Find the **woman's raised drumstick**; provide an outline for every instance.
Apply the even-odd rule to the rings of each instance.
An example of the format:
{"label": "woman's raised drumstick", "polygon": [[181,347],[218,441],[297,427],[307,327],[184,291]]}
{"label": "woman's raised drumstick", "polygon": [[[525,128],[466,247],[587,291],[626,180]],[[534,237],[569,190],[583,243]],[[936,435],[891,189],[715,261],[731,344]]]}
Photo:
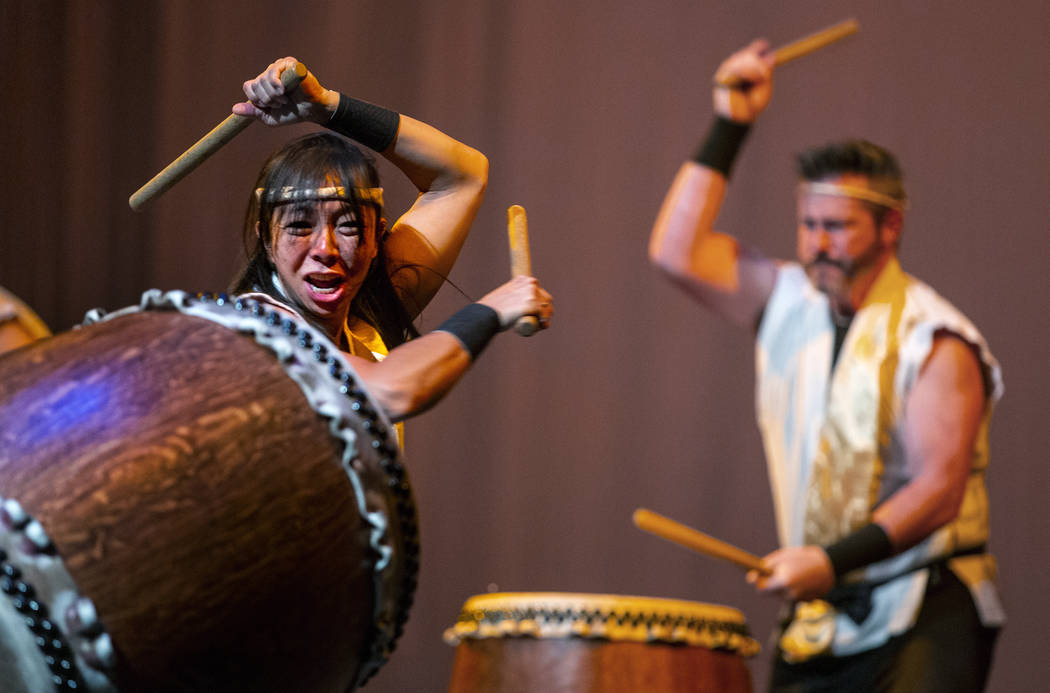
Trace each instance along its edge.
{"label": "woman's raised drumstick", "polygon": [[761,558],[727,543],[712,537],[647,509],[639,508],[633,514],[633,522],[638,528],[710,557],[726,560],[749,570],[755,570],[764,575],[768,575],[769,571],[764,567]]}
{"label": "woman's raised drumstick", "polygon": [[[774,67],[785,63],[808,54],[853,34],[859,30],[859,21],[851,18],[774,50]],[[718,85],[732,88],[742,84],[739,80],[732,78],[721,80],[715,79]]]}
{"label": "woman's raised drumstick", "polygon": [[[163,193],[191,172],[219,149],[254,122],[253,118],[232,114],[204,136],[128,198],[131,209],[137,211],[147,202]],[[283,70],[280,77],[286,93],[295,89],[306,75],[308,71],[300,61],[294,67]]]}

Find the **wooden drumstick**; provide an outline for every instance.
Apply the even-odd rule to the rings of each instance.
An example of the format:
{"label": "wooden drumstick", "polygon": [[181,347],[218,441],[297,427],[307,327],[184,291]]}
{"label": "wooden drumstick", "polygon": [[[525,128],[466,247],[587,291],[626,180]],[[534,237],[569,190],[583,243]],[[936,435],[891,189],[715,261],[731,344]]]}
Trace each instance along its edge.
{"label": "wooden drumstick", "polygon": [[769,570],[765,568],[760,557],[646,509],[640,508],[633,513],[633,522],[638,528],[708,556],[728,561],[750,570],[755,570],[764,575],[770,574]]}
{"label": "wooden drumstick", "polygon": [[[513,205],[507,210],[508,220],[508,229],[512,277],[523,275],[532,276],[526,213],[524,208],[519,205]],[[539,330],[538,320],[535,316],[527,315],[518,319],[515,325],[516,331],[523,336],[530,336]]]}
{"label": "wooden drumstick", "polygon": [[[219,149],[254,122],[253,118],[231,114],[181,155],[130,196],[129,203],[131,209],[137,211],[147,202],[163,193],[191,172]],[[293,91],[307,74],[307,69],[300,61],[294,67],[284,69],[280,77],[286,93]]]}
{"label": "wooden drumstick", "polygon": [[[813,52],[830,44],[856,33],[859,29],[859,22],[855,19],[851,18],[774,50],[774,66],[780,65]],[[733,88],[740,85],[743,81],[738,78],[728,78],[720,80],[715,80],[717,85]]]}

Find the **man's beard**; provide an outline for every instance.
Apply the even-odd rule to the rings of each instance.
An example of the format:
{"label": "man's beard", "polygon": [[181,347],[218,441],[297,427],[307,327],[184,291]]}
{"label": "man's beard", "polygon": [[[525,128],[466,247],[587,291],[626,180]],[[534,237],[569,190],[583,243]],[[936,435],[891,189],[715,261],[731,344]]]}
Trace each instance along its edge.
{"label": "man's beard", "polygon": [[848,287],[852,280],[863,270],[876,264],[883,249],[875,239],[862,253],[850,260],[837,260],[830,257],[825,251],[821,251],[809,262],[805,266],[805,270],[813,285],[824,293],[842,298],[848,298]]}
{"label": "man's beard", "polygon": [[805,271],[811,282],[817,289],[826,294],[833,296],[845,297],[849,282],[855,272],[855,263],[840,261],[831,258],[822,250],[814,259],[805,265]]}

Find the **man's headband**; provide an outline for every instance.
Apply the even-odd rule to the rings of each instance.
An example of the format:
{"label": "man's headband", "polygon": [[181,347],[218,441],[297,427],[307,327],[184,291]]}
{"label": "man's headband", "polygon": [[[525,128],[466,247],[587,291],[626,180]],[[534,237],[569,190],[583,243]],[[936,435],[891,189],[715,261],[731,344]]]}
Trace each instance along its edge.
{"label": "man's headband", "polygon": [[373,203],[381,207],[383,203],[383,191],[382,187],[358,188],[351,188],[352,194],[348,194],[348,189],[342,186],[334,186],[304,189],[285,186],[286,187],[272,189],[256,188],[255,193],[257,199],[273,204],[277,204],[307,200],[342,200],[350,202],[360,201]]}
{"label": "man's headband", "polygon": [[862,200],[895,210],[902,211],[908,208],[908,201],[895,198],[875,191],[868,188],[839,183],[806,181],[799,184],[799,193],[817,194],[852,198]]}

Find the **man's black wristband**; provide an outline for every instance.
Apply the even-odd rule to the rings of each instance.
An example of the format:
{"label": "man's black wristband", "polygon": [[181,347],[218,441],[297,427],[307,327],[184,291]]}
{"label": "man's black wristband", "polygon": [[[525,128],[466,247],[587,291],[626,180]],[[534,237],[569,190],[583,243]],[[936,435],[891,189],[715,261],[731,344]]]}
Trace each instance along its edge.
{"label": "man's black wristband", "polygon": [[750,129],[750,124],[736,122],[720,117],[716,117],[705,140],[694,157],[695,162],[720,171],[727,179],[739,151]]}
{"label": "man's black wristband", "polygon": [[828,546],[824,548],[830,560],[836,577],[840,577],[860,567],[874,563],[889,557],[894,553],[889,537],[883,528],[875,523],[870,523]]}
{"label": "man's black wristband", "polygon": [[399,113],[373,104],[340,94],[339,104],[336,111],[326,125],[330,129],[358,141],[377,152],[381,152],[388,148],[397,136],[400,120]]}
{"label": "man's black wristband", "polygon": [[456,337],[470,354],[472,360],[476,360],[488,343],[501,329],[501,323],[497,312],[490,307],[477,303],[472,303],[463,308],[442,323],[436,330],[447,332]]}

